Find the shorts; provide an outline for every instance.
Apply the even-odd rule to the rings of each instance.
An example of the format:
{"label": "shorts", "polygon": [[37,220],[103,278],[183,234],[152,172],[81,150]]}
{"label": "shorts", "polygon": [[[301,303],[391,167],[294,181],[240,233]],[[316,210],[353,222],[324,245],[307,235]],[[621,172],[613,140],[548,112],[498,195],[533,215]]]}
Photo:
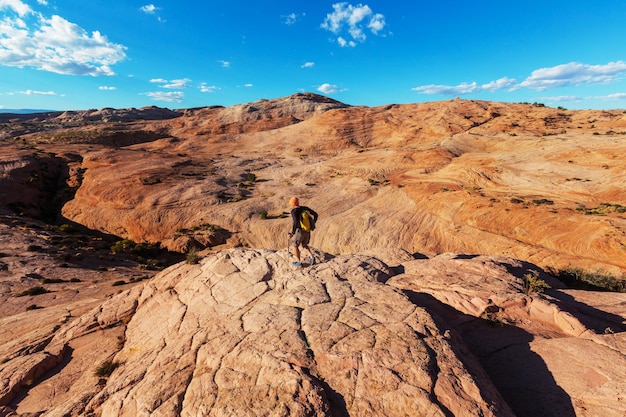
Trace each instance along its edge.
{"label": "shorts", "polygon": [[309,244],[310,240],[310,232],[302,231],[301,229],[297,229],[294,235],[292,236],[291,241],[292,245],[297,247],[298,246],[302,245],[301,246],[305,247]]}

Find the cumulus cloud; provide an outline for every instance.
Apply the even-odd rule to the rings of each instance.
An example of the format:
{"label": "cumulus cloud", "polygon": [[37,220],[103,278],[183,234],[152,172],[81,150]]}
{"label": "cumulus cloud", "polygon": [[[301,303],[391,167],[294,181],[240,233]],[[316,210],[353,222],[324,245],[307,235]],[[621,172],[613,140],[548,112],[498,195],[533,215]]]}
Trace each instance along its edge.
{"label": "cumulus cloud", "polygon": [[113,86],[101,86],[100,85],[99,90],[106,91],[112,91],[117,90],[117,88]]}
{"label": "cumulus cloud", "polygon": [[339,86],[327,83],[324,83],[317,88],[317,90],[324,94],[330,95],[333,94],[341,92],[346,91],[346,90],[339,87]]}
{"label": "cumulus cloud", "polygon": [[311,68],[315,65],[314,62],[312,62],[308,61],[310,62],[305,62],[302,66],[301,64],[301,68]]}
{"label": "cumulus cloud", "polygon": [[143,95],[145,95],[151,98],[155,101],[159,101],[170,102],[180,103],[184,97],[184,92],[148,92]]}
{"label": "cumulus cloud", "polygon": [[218,61],[224,69],[225,68],[230,68],[231,63],[228,61],[222,60],[218,60]]}
{"label": "cumulus cloud", "polygon": [[89,75],[94,76],[115,74],[111,66],[125,59],[125,46],[111,42],[97,30],[89,34],[79,26],[57,15],[46,17],[34,11],[26,4],[20,0],[0,0],[0,10],[5,12],[6,16],[0,23],[0,65],[15,67],[30,67],[55,73],[73,75]]}
{"label": "cumulus cloud", "polygon": [[485,91],[493,92],[506,89],[513,91],[523,87],[539,91],[543,91],[553,88],[597,84],[609,84],[615,82],[626,73],[626,62],[618,61],[602,65],[591,65],[574,62],[547,68],[541,68],[533,71],[530,76],[520,83],[516,79],[505,77],[480,85],[475,82],[469,83],[464,82],[456,86],[442,85],[427,85],[415,87],[411,90],[424,94],[438,94],[450,96],[478,93]]}
{"label": "cumulus cloud", "polygon": [[13,10],[15,12],[21,17],[25,16],[27,14],[32,12],[31,8],[26,4],[20,0],[0,0],[0,10],[7,9]]}
{"label": "cumulus cloud", "polygon": [[[386,25],[384,14],[374,13],[368,5],[359,4],[355,6],[346,2],[333,4],[333,12],[327,15],[321,27],[331,32],[337,36],[336,40],[341,47],[353,47],[360,43],[365,42],[368,31],[375,35],[379,35],[384,29]],[[348,36],[352,39],[347,38]]]}
{"label": "cumulus cloud", "polygon": [[551,88],[571,86],[577,86],[585,84],[608,84],[614,82],[618,77],[626,72],[626,62],[620,61],[615,62],[610,62],[605,65],[589,65],[578,62],[572,62],[548,68],[541,68],[532,72],[520,85],[538,91],[543,91]]}

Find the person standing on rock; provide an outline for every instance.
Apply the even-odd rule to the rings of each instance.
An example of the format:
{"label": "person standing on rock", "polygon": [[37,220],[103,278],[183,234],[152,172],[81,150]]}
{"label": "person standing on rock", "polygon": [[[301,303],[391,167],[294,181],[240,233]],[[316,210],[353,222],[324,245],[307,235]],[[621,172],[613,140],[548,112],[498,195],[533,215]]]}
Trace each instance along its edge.
{"label": "person standing on rock", "polygon": [[310,237],[311,231],[315,229],[315,224],[319,215],[315,211],[308,207],[304,206],[300,206],[298,197],[292,197],[289,202],[291,207],[292,228],[289,234],[290,244],[293,249],[293,253],[296,259],[294,266],[302,267],[300,246],[304,252],[308,252],[310,265],[315,264],[315,259],[308,245],[310,241]]}

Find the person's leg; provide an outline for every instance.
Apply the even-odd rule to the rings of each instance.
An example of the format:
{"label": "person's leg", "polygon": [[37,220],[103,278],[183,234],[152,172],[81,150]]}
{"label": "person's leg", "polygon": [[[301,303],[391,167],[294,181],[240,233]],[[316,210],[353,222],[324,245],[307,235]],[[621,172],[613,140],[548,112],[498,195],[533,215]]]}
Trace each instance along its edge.
{"label": "person's leg", "polygon": [[295,261],[294,264],[301,265],[301,256],[299,247],[301,244],[302,235],[300,231],[298,230],[297,230],[293,237],[291,242],[293,250],[293,253],[296,259],[296,263]]}
{"label": "person's leg", "polygon": [[310,232],[303,232],[302,235],[301,244],[303,251],[304,251],[309,254],[308,255],[309,261],[311,265],[315,263],[315,260],[311,251],[308,244],[309,244],[310,240]]}
{"label": "person's leg", "polygon": [[315,263],[315,259],[308,245],[302,245],[302,250],[309,254],[308,255],[308,256],[310,264],[314,264]]}

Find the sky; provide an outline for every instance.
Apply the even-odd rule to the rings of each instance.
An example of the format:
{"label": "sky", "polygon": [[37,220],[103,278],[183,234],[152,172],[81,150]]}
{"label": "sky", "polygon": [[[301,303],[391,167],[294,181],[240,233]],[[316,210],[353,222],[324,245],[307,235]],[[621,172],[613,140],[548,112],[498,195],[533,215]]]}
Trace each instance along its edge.
{"label": "sky", "polygon": [[457,98],[492,101],[542,103],[549,106],[573,109],[625,109],[626,101],[626,0],[428,0],[366,0],[362,2],[310,0],[186,0],[0,0],[0,109],[73,110],[154,106],[176,109],[218,105],[227,106],[307,92],[321,94],[350,105],[376,106],[447,100]]}

